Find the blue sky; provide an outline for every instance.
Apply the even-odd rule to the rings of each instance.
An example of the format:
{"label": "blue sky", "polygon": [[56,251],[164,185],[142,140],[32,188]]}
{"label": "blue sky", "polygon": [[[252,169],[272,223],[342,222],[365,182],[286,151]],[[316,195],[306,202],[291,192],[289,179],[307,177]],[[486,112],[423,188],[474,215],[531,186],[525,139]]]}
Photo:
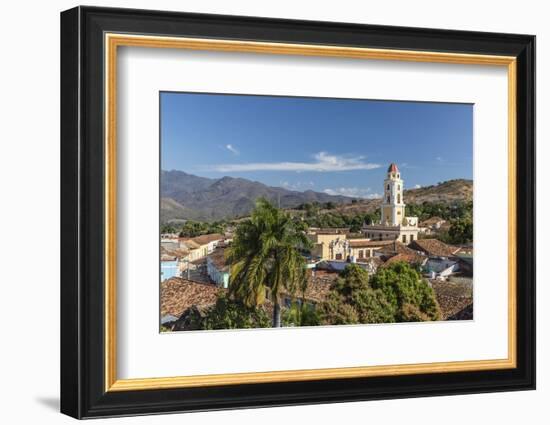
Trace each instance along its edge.
{"label": "blue sky", "polygon": [[407,188],[429,185],[455,178],[472,178],[473,132],[473,105],[436,103],[289,97],[201,94],[161,92],[161,166],[163,170],[179,170],[204,177],[219,178],[224,176],[241,177],[294,190],[308,190],[368,198],[380,196],[388,163],[395,162],[399,167]]}

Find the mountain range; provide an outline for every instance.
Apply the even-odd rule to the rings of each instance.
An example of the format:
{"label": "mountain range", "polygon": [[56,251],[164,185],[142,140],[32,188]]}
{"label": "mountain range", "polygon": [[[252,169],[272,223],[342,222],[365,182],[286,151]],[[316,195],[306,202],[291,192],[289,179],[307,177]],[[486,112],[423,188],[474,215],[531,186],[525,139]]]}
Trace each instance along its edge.
{"label": "mountain range", "polygon": [[[200,177],[180,171],[161,171],[161,222],[188,220],[211,221],[236,218],[248,215],[259,197],[264,197],[282,208],[290,209],[304,203],[317,202],[321,203],[332,202],[337,205],[336,211],[345,214],[371,212],[380,207],[380,199],[360,199],[317,192],[310,190],[300,192],[278,187],[268,186],[259,182],[226,176],[218,179]],[[455,179],[433,185],[403,191],[406,204],[418,204],[426,202],[452,203],[458,201],[471,201],[473,197],[473,181],[465,179]]]}
{"label": "mountain range", "polygon": [[303,192],[290,190],[284,188],[268,186],[262,183],[245,179],[226,176],[218,179],[214,179],[197,176],[176,170],[166,171],[162,170],[161,175],[161,222],[190,219],[194,220],[211,221],[234,218],[247,215],[254,207],[256,199],[264,197],[282,208],[292,208],[304,203],[311,202],[345,204],[351,203],[353,198],[329,194],[307,190]]}

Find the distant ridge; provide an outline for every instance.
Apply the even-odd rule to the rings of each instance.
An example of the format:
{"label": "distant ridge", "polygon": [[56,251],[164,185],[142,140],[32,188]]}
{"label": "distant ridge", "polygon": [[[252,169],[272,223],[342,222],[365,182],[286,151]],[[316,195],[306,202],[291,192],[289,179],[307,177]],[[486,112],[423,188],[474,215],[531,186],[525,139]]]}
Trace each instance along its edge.
{"label": "distant ridge", "polygon": [[[403,196],[405,204],[421,204],[425,202],[436,203],[451,204],[457,202],[467,202],[473,200],[473,181],[466,179],[454,179],[434,185],[405,190]],[[348,214],[372,212],[380,207],[381,199],[371,199],[367,200],[361,200],[353,204],[338,206],[337,212]]]}
{"label": "distant ridge", "polygon": [[213,179],[197,176],[180,171],[161,171],[161,221],[164,222],[190,219],[194,220],[211,221],[240,217],[249,214],[258,198],[263,197],[283,208],[292,208],[304,203],[311,202],[346,204],[350,203],[354,198],[342,196],[336,196],[310,190],[302,192],[289,190],[279,187],[273,187],[254,181],[226,176],[219,179]]}

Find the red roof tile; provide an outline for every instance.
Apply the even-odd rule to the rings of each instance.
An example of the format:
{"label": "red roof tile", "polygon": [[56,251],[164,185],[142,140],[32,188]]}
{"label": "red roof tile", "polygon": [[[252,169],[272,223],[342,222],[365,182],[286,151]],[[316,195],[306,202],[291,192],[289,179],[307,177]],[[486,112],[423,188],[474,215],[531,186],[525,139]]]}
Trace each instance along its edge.
{"label": "red roof tile", "polygon": [[356,248],[367,247],[381,247],[389,245],[394,243],[394,241],[392,240],[372,241],[374,240],[350,240],[349,243],[350,247]]}
{"label": "red roof tile", "polygon": [[448,257],[453,255],[461,249],[452,245],[448,245],[436,239],[418,239],[409,244],[409,247],[415,250],[419,250],[424,252],[429,255],[433,256]]}
{"label": "red roof tile", "polygon": [[180,317],[183,312],[193,305],[201,307],[215,304],[217,298],[217,294],[221,291],[227,291],[210,284],[200,283],[181,278],[173,277],[162,282],[160,292],[161,316],[169,315]]}
{"label": "red roof tile", "polygon": [[199,245],[204,245],[216,240],[223,240],[224,236],[220,234],[214,233],[216,234],[209,234],[203,235],[193,238],[191,240]]}
{"label": "red roof tile", "polygon": [[388,168],[387,172],[389,173],[390,172],[395,172],[395,173],[399,172],[397,165],[395,163],[391,163]]}

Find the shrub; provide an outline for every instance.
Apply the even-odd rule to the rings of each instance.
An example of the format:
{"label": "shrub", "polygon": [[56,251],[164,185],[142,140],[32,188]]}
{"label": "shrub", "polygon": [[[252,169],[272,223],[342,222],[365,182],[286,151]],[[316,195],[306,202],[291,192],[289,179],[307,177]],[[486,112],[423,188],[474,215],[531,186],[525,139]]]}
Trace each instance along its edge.
{"label": "shrub", "polygon": [[264,309],[260,307],[247,307],[242,303],[230,298],[223,293],[219,293],[218,297],[215,305],[207,309],[201,314],[196,309],[192,311],[192,315],[189,319],[190,327],[204,330],[225,329],[262,328],[271,326],[271,321],[270,317]]}
{"label": "shrub", "polygon": [[348,265],[331,287],[331,291],[327,299],[320,307],[321,322],[325,324],[389,323],[398,322],[440,320],[440,311],[433,290],[414,268],[403,262],[399,262],[380,270],[370,278],[367,272],[356,264]]}

